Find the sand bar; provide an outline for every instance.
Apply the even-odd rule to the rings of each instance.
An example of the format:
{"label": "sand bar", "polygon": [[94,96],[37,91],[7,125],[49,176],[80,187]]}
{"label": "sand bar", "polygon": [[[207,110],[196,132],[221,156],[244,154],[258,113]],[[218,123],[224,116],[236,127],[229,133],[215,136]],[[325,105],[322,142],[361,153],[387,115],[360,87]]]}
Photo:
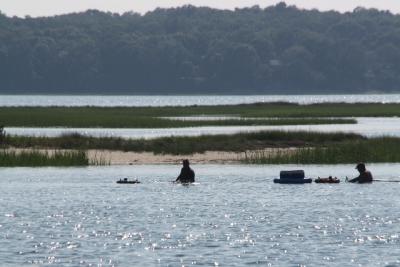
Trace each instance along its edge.
{"label": "sand bar", "polygon": [[[129,152],[109,150],[88,150],[89,161],[93,161],[100,160],[111,165],[131,165],[154,164],[180,164],[183,159],[189,159],[194,164],[239,164],[245,157],[246,153],[250,154],[259,152],[272,154],[276,153],[277,149],[266,149],[258,151],[236,152],[208,151],[204,153],[197,153],[190,155],[188,155],[155,154],[151,152]],[[10,148],[9,150],[17,152],[33,150],[45,153],[52,153],[55,151],[67,151],[65,150],[43,149],[28,149]],[[293,148],[286,148],[284,149],[279,149],[279,151],[293,151]]]}

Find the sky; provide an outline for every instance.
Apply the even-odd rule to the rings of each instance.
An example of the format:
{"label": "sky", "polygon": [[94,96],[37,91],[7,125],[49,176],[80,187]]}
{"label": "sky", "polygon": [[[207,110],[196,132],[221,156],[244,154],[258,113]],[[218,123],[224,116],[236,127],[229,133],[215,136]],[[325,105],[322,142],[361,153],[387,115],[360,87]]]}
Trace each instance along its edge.
{"label": "sky", "polygon": [[[27,15],[32,17],[43,16],[49,16],[74,12],[84,11],[88,9],[96,9],[120,13],[131,11],[139,12],[143,14],[158,7],[175,7],[187,4],[198,6],[207,6],[222,9],[233,9],[237,7],[247,7],[257,5],[264,7],[272,5],[282,1],[283,0],[0,0],[0,11],[9,16],[16,16],[23,17]],[[286,0],[285,2],[290,5],[295,5],[300,8],[304,8],[309,9],[316,8],[320,10],[335,10],[343,12],[350,11],[359,6],[370,8],[377,8],[383,10],[389,10],[394,13],[400,13],[400,0]]]}

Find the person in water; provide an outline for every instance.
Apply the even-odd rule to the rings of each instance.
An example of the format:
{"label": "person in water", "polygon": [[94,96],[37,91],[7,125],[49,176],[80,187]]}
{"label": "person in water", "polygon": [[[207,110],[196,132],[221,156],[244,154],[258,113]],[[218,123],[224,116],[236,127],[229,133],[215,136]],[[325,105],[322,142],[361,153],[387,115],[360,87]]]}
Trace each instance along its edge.
{"label": "person in water", "polygon": [[359,176],[355,178],[348,181],[348,182],[355,183],[370,183],[373,181],[373,177],[370,171],[366,170],[366,167],[364,163],[361,163],[357,164],[356,168],[360,174]]}
{"label": "person in water", "polygon": [[194,183],[195,181],[195,175],[194,171],[190,168],[189,164],[189,160],[185,159],[187,160],[183,160],[183,169],[182,167],[181,172],[179,175],[176,180],[176,182],[185,183]]}

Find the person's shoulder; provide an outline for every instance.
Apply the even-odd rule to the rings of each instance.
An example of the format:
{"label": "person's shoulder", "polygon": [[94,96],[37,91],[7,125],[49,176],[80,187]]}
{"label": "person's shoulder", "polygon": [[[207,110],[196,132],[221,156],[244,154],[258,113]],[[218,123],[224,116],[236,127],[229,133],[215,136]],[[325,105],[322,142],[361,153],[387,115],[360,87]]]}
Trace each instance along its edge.
{"label": "person's shoulder", "polygon": [[373,180],[373,177],[370,171],[366,171],[359,177],[363,180],[361,181],[368,182],[369,182]]}

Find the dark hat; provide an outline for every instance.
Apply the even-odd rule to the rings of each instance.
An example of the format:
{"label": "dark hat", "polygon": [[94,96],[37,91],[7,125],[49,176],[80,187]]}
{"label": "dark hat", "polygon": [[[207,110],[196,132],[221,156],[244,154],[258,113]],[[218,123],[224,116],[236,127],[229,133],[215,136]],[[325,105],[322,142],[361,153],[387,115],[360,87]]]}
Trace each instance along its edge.
{"label": "dark hat", "polygon": [[359,163],[357,164],[355,169],[361,169],[365,170],[366,168],[364,163]]}

